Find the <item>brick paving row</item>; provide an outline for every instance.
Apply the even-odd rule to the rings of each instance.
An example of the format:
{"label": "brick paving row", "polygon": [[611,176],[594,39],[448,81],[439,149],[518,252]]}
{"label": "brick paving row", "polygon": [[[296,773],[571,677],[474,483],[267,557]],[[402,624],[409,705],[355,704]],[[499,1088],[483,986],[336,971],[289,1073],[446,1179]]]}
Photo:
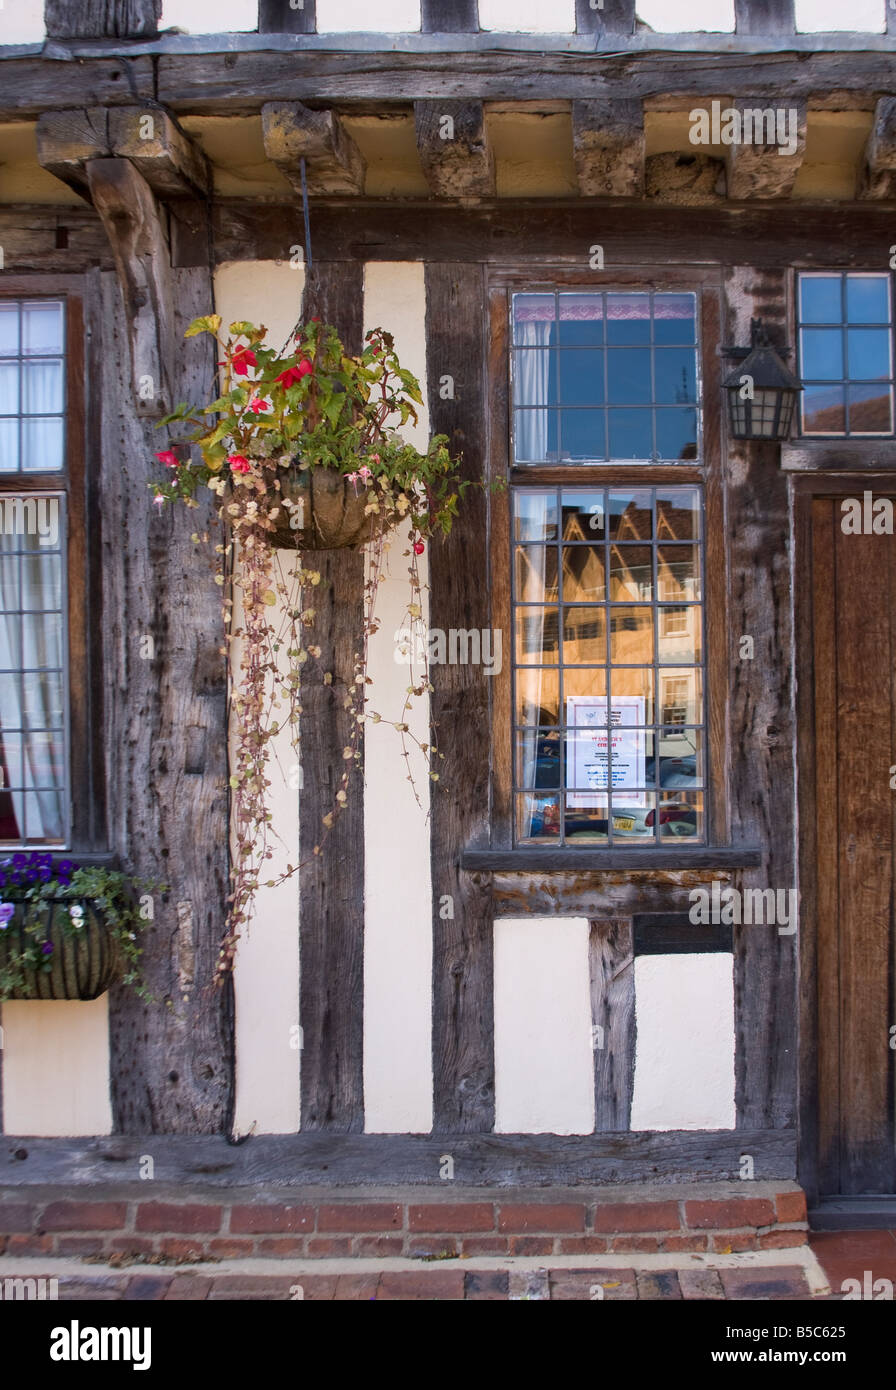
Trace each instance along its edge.
{"label": "brick paving row", "polygon": [[304,1301],[475,1301],[488,1300],[519,1301],[806,1300],[812,1296],[801,1266],[781,1266],[770,1269],[647,1271],[605,1268],[522,1271],[468,1271],[453,1269],[288,1275],[208,1274],[194,1272],[112,1273],[64,1276],[58,1279],[59,1300],[152,1301],[219,1301],[223,1300]]}

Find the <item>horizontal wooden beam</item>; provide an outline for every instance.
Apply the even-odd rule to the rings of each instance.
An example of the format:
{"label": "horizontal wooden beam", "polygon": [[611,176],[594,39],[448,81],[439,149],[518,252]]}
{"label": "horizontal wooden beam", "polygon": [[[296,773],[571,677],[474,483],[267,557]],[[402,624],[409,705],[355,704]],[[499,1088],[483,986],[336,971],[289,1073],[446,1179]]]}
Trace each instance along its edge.
{"label": "horizontal wooden beam", "polygon": [[191,1187],[232,1190],[275,1182],[290,1187],[341,1187],[351,1184],[391,1186],[436,1184],[443,1154],[452,1156],[457,1185],[513,1187],[554,1183],[576,1185],[646,1181],[686,1182],[738,1180],[744,1152],[753,1156],[757,1180],[790,1179],[795,1177],[796,1135],[793,1129],[646,1132],[578,1135],[449,1133],[436,1136],[307,1133],[285,1136],[261,1136],[239,1146],[229,1145],[223,1136],[140,1135],[85,1140],[28,1138],[26,1161],[4,1165],[3,1186],[24,1195],[31,1186],[64,1184],[69,1191],[85,1197],[93,1187],[104,1189],[103,1200],[124,1199],[124,1193],[145,1198],[146,1184],[137,1180],[140,1156],[151,1152],[154,1162],[154,1192],[162,1199],[173,1194],[182,1199]]}
{"label": "horizontal wooden beam", "polygon": [[616,101],[572,101],[573,153],[579,187],[582,194],[589,197],[622,197],[639,198],[643,196],[645,175],[645,140],[642,102],[635,100]]}
{"label": "horizontal wooden beam", "polygon": [[299,103],[268,103],[261,110],[264,143],[266,155],[283,173],[297,191],[301,194],[301,161],[305,159],[307,190],[314,194],[349,194],[363,192],[366,164],[365,159],[333,110],[312,110]]}
{"label": "horizontal wooden beam", "polygon": [[167,113],[155,106],[107,107],[50,111],[39,117],[36,133],[38,160],[45,169],[86,196],[88,161],[99,158],[127,158],[142,175],[155,194],[161,197],[204,195],[211,190],[211,177],[209,164],[203,153]]}
{"label": "horizontal wooden beam", "polygon": [[451,198],[466,202],[495,196],[495,169],[482,102],[435,101],[423,101],[414,103],[415,135],[420,160],[433,194],[438,197]]}
{"label": "horizontal wooden beam", "polygon": [[[781,51],[763,51],[761,42],[746,41],[759,51],[739,51],[727,34],[725,52],[713,48],[702,34],[697,52],[682,44],[620,51],[620,40],[606,39],[615,51],[576,49],[576,36],[563,36],[563,48],[554,47],[544,35],[534,47],[516,46],[514,35],[497,42],[493,35],[462,35],[452,39],[453,51],[421,47],[431,36],[407,36],[400,49],[363,49],[340,34],[340,49],[334,52],[332,37],[285,35],[233,35],[228,51],[194,51],[165,41],[141,46],[135,56],[87,55],[74,48],[70,63],[46,57],[11,57],[0,60],[0,121],[35,117],[48,110],[103,104],[125,105],[153,96],[174,112],[231,115],[259,111],[262,105],[273,101],[358,104],[441,99],[505,101],[534,100],[622,100],[727,95],[731,97],[803,100],[828,93],[844,93],[846,102],[895,91],[896,38],[873,36],[851,44],[848,35],[834,52],[796,39],[818,40],[819,35],[798,36]],[[153,61],[158,68],[158,92],[153,91]],[[261,51],[247,40],[269,46]]]}
{"label": "horizontal wooden beam", "polygon": [[[881,204],[813,206],[794,202],[740,206],[718,205],[702,209],[698,223],[690,209],[624,201],[548,203],[504,201],[484,207],[468,208],[430,203],[402,204],[367,200],[362,204],[317,204],[313,210],[315,239],[327,248],[327,259],[463,261],[573,269],[590,276],[589,249],[599,238],[607,272],[635,265],[727,264],[735,253],[757,267],[824,266],[864,267],[880,264],[882,250],[893,243],[893,212]],[[215,257],[219,261],[287,258],[295,239],[295,207],[290,204],[265,204],[236,200],[216,200],[213,212]],[[181,264],[175,243],[175,264]]]}
{"label": "horizontal wooden beam", "polygon": [[[790,196],[805,156],[806,146],[807,107],[805,102],[789,101],[773,108],[764,108],[760,99],[743,99],[735,102],[734,107],[740,118],[739,139],[728,147],[727,195],[732,200],[765,199],[782,199]],[[774,131],[769,129],[764,118],[766,110],[771,113],[771,120],[776,122]],[[771,142],[766,143],[767,136],[772,136]]]}
{"label": "horizontal wooden beam", "polygon": [[627,866],[640,869],[654,868],[671,870],[759,866],[762,862],[762,850],[753,846],[711,847],[610,850],[590,850],[540,848],[508,850],[462,850],[460,861],[462,868],[472,872],[547,872],[552,870],[585,872],[599,876],[602,870],[620,870]]}
{"label": "horizontal wooden beam", "polygon": [[874,200],[896,198],[896,97],[884,97],[877,101],[873,124],[866,147],[861,192],[861,197]]}

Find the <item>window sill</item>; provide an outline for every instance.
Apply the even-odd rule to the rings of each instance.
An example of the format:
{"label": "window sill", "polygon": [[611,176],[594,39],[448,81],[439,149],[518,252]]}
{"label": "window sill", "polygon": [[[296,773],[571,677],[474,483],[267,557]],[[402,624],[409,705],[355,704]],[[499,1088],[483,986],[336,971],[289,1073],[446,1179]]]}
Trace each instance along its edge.
{"label": "window sill", "polygon": [[814,438],[803,437],[781,445],[781,469],[787,471],[811,471],[896,470],[896,441],[891,437],[861,438]]}
{"label": "window sill", "polygon": [[617,871],[629,868],[647,870],[721,869],[756,867],[762,863],[762,851],[759,847],[743,846],[695,846],[653,849],[608,850],[526,847],[510,850],[484,849],[467,849],[462,852],[460,862],[463,869],[474,872]]}

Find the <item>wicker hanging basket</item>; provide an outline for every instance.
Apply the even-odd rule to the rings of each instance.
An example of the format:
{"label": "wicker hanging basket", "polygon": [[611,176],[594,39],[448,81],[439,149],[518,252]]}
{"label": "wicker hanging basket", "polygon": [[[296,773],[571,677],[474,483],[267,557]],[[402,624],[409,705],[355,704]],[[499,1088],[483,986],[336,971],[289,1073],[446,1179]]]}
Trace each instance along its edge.
{"label": "wicker hanging basket", "polygon": [[282,501],[274,543],[282,548],[314,550],[350,548],[359,549],[376,535],[382,522],[379,514],[364,512],[370,496],[366,488],[355,489],[345,476],[332,469],[322,467],[306,468],[294,465],[281,475]]}
{"label": "wicker hanging basket", "polygon": [[[26,912],[31,923],[38,922],[38,938],[54,948],[47,955],[48,966],[26,969],[24,984],[7,996],[14,1000],[92,1000],[104,993],[121,974],[121,960],[116,940],[93,902],[88,899],[50,899],[41,904],[15,902],[15,913],[4,930],[0,931],[0,969],[34,940],[34,934],[25,932]],[[76,933],[71,930],[70,908],[78,905],[83,909],[83,927]]]}

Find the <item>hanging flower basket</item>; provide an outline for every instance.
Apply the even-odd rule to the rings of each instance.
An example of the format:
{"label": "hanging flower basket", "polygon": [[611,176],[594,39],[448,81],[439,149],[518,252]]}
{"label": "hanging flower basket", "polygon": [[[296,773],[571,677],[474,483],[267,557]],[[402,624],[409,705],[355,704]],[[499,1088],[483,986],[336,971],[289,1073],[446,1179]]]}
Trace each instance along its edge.
{"label": "hanging flower basket", "polygon": [[[116,941],[94,904],[88,899],[49,899],[40,904],[13,902],[14,914],[0,937],[0,972],[17,960],[20,983],[9,991],[7,997],[14,1000],[93,1000],[106,991],[121,973],[121,960]],[[79,920],[82,924],[76,931],[71,928]]]}
{"label": "hanging flower basket", "polygon": [[144,924],[142,910],[134,900],[135,893],[164,886],[147,881],[131,879],[119,871],[101,866],[82,866],[68,859],[55,863],[51,853],[19,852],[0,863],[0,1000],[94,1000],[117,981],[135,986],[142,998],[150,998],[136,971],[140,952],[138,933]]}
{"label": "hanging flower basket", "polygon": [[358,491],[345,475],[324,467],[307,467],[293,463],[281,477],[282,504],[272,539],[274,546],[307,550],[360,548],[373,539],[381,527],[380,515],[367,510],[369,495],[365,487]]}

